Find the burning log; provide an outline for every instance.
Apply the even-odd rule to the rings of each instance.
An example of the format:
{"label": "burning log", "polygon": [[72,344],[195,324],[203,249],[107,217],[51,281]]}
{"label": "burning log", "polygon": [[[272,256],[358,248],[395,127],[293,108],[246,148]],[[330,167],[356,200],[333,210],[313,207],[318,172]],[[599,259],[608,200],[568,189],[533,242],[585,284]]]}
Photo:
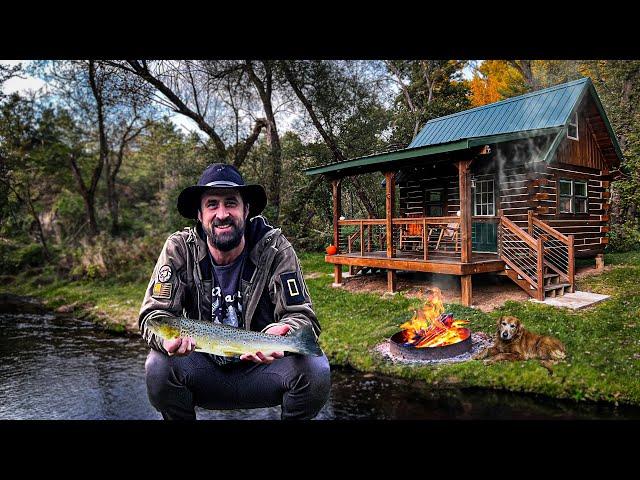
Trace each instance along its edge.
{"label": "burning log", "polygon": [[462,320],[454,320],[453,314],[444,312],[444,307],[442,299],[442,295],[439,289],[435,289],[433,296],[428,299],[423,308],[415,312],[413,318],[409,321],[401,325],[405,342],[405,346],[412,346],[416,348],[434,347],[448,345],[460,342],[464,340],[470,336],[470,330],[462,327],[469,322]]}

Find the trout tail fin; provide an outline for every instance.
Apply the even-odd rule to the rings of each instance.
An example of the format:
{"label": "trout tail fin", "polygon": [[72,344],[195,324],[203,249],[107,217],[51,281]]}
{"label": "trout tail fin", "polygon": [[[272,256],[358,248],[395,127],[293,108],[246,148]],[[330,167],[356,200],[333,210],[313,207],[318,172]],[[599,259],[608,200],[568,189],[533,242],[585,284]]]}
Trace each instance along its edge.
{"label": "trout tail fin", "polygon": [[299,353],[307,355],[319,356],[323,355],[323,352],[318,344],[314,333],[311,327],[301,327],[291,333],[290,335],[296,344],[299,350]]}

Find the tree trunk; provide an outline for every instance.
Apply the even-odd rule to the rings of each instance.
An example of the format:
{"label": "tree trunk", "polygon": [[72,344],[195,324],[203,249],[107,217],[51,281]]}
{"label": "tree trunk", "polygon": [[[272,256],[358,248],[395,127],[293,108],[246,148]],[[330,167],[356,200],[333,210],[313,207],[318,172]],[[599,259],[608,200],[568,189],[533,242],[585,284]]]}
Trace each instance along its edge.
{"label": "tree trunk", "polygon": [[26,200],[23,200],[22,196],[19,194],[18,190],[7,183],[8,188],[14,192],[18,201],[26,203],[33,218],[36,224],[38,230],[38,234],[41,245],[42,244],[46,259],[49,260],[52,258],[46,239],[39,216],[32,201],[31,196],[30,185],[27,180],[25,192]]}
{"label": "tree trunk", "polygon": [[92,196],[83,196],[86,211],[88,216],[89,228],[89,233],[91,237],[96,236],[99,232],[99,230],[95,214],[95,198]]}
{"label": "tree trunk", "polygon": [[96,221],[94,199],[94,191],[93,193],[86,187],[75,158],[72,155],[70,159],[71,168],[78,185],[79,192],[83,198],[88,224],[89,225],[88,232],[90,237],[96,236],[99,232],[98,226]]}
{"label": "tree trunk", "polygon": [[538,85],[533,73],[531,60],[509,60],[507,62],[518,70],[522,75],[529,90],[530,91],[534,91],[538,89]]}
{"label": "tree trunk", "polygon": [[282,151],[272,103],[272,91],[273,75],[271,61],[262,61],[265,72],[265,78],[263,82],[256,74],[251,61],[246,61],[246,70],[251,80],[259,94],[261,99],[266,117],[266,121],[267,135],[271,152],[269,189],[267,193],[269,197],[269,202],[275,210],[275,222],[279,224],[280,204],[280,190],[281,186],[280,182],[282,174]]}
{"label": "tree trunk", "polygon": [[28,203],[29,204],[29,208],[34,219],[38,230],[39,237],[45,253],[45,257],[49,260],[51,259],[51,254],[48,247],[40,219],[30,199]]}
{"label": "tree trunk", "polygon": [[115,175],[112,175],[109,167],[107,170],[107,192],[108,208],[110,213],[111,219],[111,224],[110,233],[113,235],[117,235],[120,229],[119,224],[119,201],[117,192],[115,184]]}
{"label": "tree trunk", "polygon": [[82,196],[85,202],[89,224],[89,235],[94,236],[98,234],[99,230],[95,213],[95,195],[99,179],[101,175],[103,167],[107,161],[109,149],[107,144],[104,120],[103,102],[102,93],[102,83],[98,78],[96,74],[95,61],[89,60],[89,80],[92,92],[96,101],[97,115],[99,135],[99,160],[93,172],[90,185],[87,189],[85,185],[74,157],[71,158],[73,172],[79,184]]}

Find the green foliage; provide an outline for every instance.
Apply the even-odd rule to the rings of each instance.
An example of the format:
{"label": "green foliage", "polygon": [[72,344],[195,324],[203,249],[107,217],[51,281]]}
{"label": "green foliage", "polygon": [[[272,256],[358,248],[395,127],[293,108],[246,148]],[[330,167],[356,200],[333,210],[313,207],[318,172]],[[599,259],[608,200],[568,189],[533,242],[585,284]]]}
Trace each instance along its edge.
{"label": "green foliage", "polygon": [[[464,110],[470,107],[470,91],[468,83],[462,79],[462,70],[467,62],[452,60],[415,60],[413,61],[395,61],[394,63],[403,80],[407,82],[406,92],[399,92],[395,100],[395,107],[393,113],[394,128],[390,143],[405,146],[409,144],[415,135],[415,127],[417,122],[418,130],[429,120]],[[406,95],[410,96],[413,106],[413,110],[408,103]]]}
{"label": "green foliage", "polygon": [[[166,238],[167,234],[152,235],[136,238],[111,238],[104,232],[95,238],[93,243],[83,242],[79,247],[75,248],[67,258],[66,268],[70,271],[70,276],[75,279],[118,279],[122,281],[139,281],[144,282],[148,280]],[[139,268],[132,268],[135,264]]]}
{"label": "green foliage", "polygon": [[42,266],[45,260],[43,248],[41,244],[32,243],[21,246],[18,244],[3,242],[0,245],[0,258],[5,273],[17,273],[26,269]]}
{"label": "green foliage", "polygon": [[620,224],[612,223],[611,229],[608,235],[609,239],[609,243],[607,247],[607,251],[616,252],[626,252],[640,249],[640,222],[636,219],[632,219]]}

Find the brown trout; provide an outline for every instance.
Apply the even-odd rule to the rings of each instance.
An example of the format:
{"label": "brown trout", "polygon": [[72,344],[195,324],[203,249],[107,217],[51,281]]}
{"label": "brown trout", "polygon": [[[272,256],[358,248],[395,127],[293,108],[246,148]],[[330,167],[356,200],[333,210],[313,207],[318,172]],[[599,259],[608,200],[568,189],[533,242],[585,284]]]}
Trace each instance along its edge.
{"label": "brown trout", "polygon": [[145,325],[155,334],[166,340],[170,340],[180,337],[191,337],[196,341],[195,351],[223,356],[231,356],[257,352],[270,353],[276,351],[284,351],[308,355],[319,356],[323,354],[310,327],[292,330],[285,336],[269,334],[251,331],[206,321],[177,317],[160,316],[155,318],[147,319]]}

